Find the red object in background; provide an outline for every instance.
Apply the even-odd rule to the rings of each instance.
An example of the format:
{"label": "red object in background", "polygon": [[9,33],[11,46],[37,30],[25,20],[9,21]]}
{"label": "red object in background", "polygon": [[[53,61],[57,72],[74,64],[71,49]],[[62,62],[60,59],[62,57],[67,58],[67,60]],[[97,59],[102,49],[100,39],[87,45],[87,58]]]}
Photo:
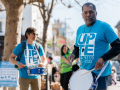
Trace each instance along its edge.
{"label": "red object in background", "polygon": [[50,62],[49,58],[46,58],[48,63],[50,63]]}
{"label": "red object in background", "polygon": [[65,44],[65,40],[59,40],[59,43]]}

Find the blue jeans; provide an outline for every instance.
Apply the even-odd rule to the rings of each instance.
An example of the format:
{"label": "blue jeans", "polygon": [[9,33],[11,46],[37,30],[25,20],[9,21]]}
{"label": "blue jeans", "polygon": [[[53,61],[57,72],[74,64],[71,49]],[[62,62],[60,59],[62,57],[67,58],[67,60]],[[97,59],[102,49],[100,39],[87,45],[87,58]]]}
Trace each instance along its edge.
{"label": "blue jeans", "polygon": [[101,77],[98,79],[98,85],[97,90],[107,90],[108,86],[112,85],[112,76],[111,75],[107,75],[109,76]]}

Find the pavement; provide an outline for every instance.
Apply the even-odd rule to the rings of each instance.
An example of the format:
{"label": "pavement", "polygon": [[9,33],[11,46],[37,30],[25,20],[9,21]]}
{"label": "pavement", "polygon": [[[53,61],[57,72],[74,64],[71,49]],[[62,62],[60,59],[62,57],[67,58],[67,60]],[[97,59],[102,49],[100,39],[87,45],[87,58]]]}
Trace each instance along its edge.
{"label": "pavement", "polygon": [[120,81],[117,81],[117,85],[113,85],[108,87],[108,90],[120,90]]}
{"label": "pavement", "polygon": [[[120,81],[117,81],[117,85],[113,85],[108,87],[108,90],[120,90]],[[3,87],[0,87],[0,90],[3,90]]]}

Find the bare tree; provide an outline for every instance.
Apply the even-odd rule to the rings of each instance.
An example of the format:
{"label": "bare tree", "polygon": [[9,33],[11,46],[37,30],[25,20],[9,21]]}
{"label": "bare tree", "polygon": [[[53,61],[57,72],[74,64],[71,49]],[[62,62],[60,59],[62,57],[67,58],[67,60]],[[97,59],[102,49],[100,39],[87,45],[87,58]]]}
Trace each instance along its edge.
{"label": "bare tree", "polygon": [[[13,50],[15,46],[19,43],[20,43],[21,39],[21,26],[22,20],[23,10],[26,4],[36,2],[42,2],[45,0],[1,0],[1,1],[3,4],[5,8],[6,12],[6,29],[5,33],[4,46],[4,52],[3,59],[4,61],[8,61],[9,59],[9,57]],[[16,90],[16,88],[12,87],[10,87],[9,90]],[[8,89],[4,87],[4,89],[2,90],[4,90]]]}
{"label": "bare tree", "polygon": [[64,3],[63,0],[61,0],[61,3],[65,6],[69,8],[73,8],[72,7],[69,3],[67,6],[67,3]]}
{"label": "bare tree", "polygon": [[[47,50],[47,32],[49,23],[51,16],[53,8],[58,4],[59,0],[56,0],[56,3],[55,0],[52,0],[51,3],[48,3],[48,7],[45,2],[43,3],[38,3],[38,5],[34,4],[32,5],[38,6],[40,11],[41,16],[42,14],[43,22],[43,32],[42,45],[45,51],[46,54]],[[55,3],[54,4],[54,2],[55,2]]]}

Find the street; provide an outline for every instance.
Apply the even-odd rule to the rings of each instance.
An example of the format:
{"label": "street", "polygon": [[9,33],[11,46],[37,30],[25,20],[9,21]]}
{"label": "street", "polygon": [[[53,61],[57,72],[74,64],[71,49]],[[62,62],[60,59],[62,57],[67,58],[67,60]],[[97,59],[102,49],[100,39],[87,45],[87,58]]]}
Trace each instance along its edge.
{"label": "street", "polygon": [[[117,85],[113,85],[108,87],[108,90],[120,90],[120,81],[117,81]],[[0,90],[3,90],[2,86],[1,88],[0,86]]]}
{"label": "street", "polygon": [[108,90],[120,90],[120,81],[117,81],[117,85],[113,85],[108,87]]}

